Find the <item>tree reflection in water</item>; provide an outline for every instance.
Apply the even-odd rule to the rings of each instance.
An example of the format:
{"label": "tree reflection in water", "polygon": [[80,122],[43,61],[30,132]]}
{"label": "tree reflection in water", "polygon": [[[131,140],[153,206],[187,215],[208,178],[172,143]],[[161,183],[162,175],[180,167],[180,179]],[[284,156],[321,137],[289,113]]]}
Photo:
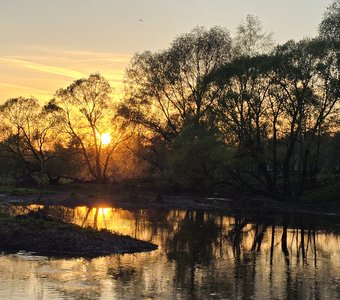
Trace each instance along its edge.
{"label": "tree reflection in water", "polygon": [[[86,280],[95,282],[104,300],[107,294],[113,295],[117,298],[132,299],[138,294],[140,298],[151,297],[169,299],[178,298],[205,299],[209,298],[270,299],[303,299],[340,298],[340,238],[335,226],[337,219],[302,216],[232,215],[201,211],[193,211],[125,210],[114,208],[86,207],[67,208],[58,206],[43,207],[39,206],[30,207],[10,207],[11,213],[24,213],[30,210],[39,210],[43,213],[83,226],[92,226],[96,228],[105,228],[159,244],[159,250],[153,252],[133,255],[115,255],[97,259],[73,261],[70,270],[78,270],[69,273],[75,282]],[[58,271],[52,276],[46,274],[48,281],[62,280]],[[71,265],[70,261],[61,261],[63,266]],[[53,270],[53,263],[58,261],[51,261],[50,266]]]}

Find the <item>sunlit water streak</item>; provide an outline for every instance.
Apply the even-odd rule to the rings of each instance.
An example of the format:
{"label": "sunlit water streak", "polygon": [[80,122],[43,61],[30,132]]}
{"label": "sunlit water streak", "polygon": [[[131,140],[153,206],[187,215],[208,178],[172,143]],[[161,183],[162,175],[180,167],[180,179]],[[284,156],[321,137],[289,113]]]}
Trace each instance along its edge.
{"label": "sunlit water streak", "polygon": [[40,206],[13,206],[2,209],[15,214],[24,214],[31,210],[40,210],[44,213],[83,226],[108,229],[158,244],[160,248],[154,252],[122,255],[114,255],[91,259],[60,259],[41,257],[22,253],[0,256],[0,299],[206,299],[340,299],[340,229],[335,218],[298,216],[256,217],[229,216],[222,213],[215,213],[200,211],[173,211],[140,210],[130,211],[117,208],[100,208],[78,207],[74,209],[57,206],[46,207]]}

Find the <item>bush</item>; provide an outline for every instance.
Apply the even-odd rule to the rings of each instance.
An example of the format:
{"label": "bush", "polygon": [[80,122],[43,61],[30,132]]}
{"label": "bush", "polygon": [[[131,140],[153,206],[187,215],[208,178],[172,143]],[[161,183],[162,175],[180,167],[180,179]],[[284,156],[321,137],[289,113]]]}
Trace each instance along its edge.
{"label": "bush", "polygon": [[216,132],[203,127],[190,126],[184,129],[178,137],[173,142],[172,148],[167,157],[167,170],[165,174],[166,182],[171,187],[175,189],[195,191],[201,192],[206,191],[211,191],[215,185],[224,180],[227,175],[227,169],[226,162],[228,162],[228,152],[225,144],[219,141]]}

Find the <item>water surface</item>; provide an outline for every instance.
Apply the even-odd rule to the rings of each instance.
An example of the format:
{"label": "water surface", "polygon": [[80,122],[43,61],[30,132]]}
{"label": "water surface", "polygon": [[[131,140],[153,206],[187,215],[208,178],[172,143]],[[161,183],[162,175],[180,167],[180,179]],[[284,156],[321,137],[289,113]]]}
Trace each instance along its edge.
{"label": "water surface", "polygon": [[155,243],[159,246],[158,250],[146,253],[115,255],[91,259],[59,259],[36,256],[25,253],[0,255],[0,299],[208,299],[340,299],[340,221],[335,217],[301,216],[270,216],[262,214],[242,216],[226,214],[222,212],[139,210],[132,211],[108,207],[77,207],[73,209],[59,206],[47,207],[32,205],[7,207],[2,209],[15,214],[24,214],[31,210],[40,210],[45,213],[82,226],[105,228]]}

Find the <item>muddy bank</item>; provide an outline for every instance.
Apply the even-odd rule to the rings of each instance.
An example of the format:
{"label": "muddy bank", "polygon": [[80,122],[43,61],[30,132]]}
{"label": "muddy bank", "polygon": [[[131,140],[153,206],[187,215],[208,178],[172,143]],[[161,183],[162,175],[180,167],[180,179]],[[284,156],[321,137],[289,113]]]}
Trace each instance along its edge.
{"label": "muddy bank", "polygon": [[151,243],[131,238],[131,237],[113,233],[107,230],[97,230],[89,228],[84,228],[35,213],[28,214],[30,215],[12,217],[4,214],[0,215],[0,251],[10,252],[27,251],[40,255],[64,257],[78,257],[82,256],[89,257],[103,256],[115,253],[130,253],[155,250],[157,246]]}

